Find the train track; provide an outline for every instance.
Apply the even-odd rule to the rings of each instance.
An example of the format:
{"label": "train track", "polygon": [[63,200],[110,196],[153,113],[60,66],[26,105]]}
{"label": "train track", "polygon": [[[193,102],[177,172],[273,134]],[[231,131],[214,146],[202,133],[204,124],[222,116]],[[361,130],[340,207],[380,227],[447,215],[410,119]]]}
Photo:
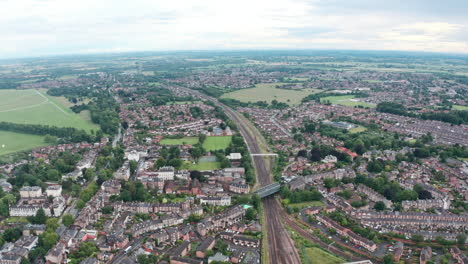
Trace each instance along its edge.
{"label": "train track", "polygon": [[[291,228],[300,235],[310,241],[319,245],[323,248],[345,259],[356,261],[361,260],[365,257],[366,258],[380,263],[382,259],[379,259],[365,252],[343,243],[338,241],[334,241],[334,243],[346,248],[351,251],[345,251],[330,244],[325,243],[317,237],[311,234],[309,230],[314,230],[315,228],[311,227],[306,223],[300,220],[298,220],[302,225],[308,226],[309,231],[295,221],[295,220],[283,210],[277,210],[279,211],[284,222]],[[358,255],[363,257],[359,257],[349,252],[353,252]],[[282,207],[277,200],[277,206]]]}
{"label": "train track", "polygon": [[[280,218],[280,213],[283,209],[277,205],[277,200],[273,197],[263,198],[263,206],[266,219],[266,227],[268,240],[269,256],[269,262],[273,264],[297,264],[301,263],[300,257],[298,252],[294,245],[294,242],[289,235]],[[263,136],[254,125],[243,116],[229,107],[221,103],[216,99],[196,91],[180,86],[178,88],[190,93],[198,97],[212,102],[223,109],[226,114],[237,126],[245,141],[250,153],[258,154],[268,150],[268,145]],[[266,162],[266,158],[261,156],[253,156],[252,159],[255,169],[258,183],[261,187],[272,183],[272,162]]]}

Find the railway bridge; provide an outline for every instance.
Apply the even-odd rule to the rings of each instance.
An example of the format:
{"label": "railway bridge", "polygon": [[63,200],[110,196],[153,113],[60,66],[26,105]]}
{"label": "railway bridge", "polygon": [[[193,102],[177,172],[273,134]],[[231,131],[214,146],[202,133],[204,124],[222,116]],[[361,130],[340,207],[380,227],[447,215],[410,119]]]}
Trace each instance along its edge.
{"label": "railway bridge", "polygon": [[255,192],[260,198],[264,198],[271,195],[276,193],[279,192],[280,188],[280,183],[277,182],[267,185],[264,186],[255,191]]}

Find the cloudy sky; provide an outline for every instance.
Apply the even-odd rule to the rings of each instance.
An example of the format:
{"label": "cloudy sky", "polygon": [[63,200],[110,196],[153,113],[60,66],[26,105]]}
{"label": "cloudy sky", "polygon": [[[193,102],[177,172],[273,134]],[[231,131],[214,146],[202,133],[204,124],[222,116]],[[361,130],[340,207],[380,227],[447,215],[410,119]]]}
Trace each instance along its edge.
{"label": "cloudy sky", "polygon": [[462,0],[309,0],[130,0],[0,0],[0,58],[83,53],[134,51],[236,49],[330,49],[397,50],[468,53],[468,0]]}

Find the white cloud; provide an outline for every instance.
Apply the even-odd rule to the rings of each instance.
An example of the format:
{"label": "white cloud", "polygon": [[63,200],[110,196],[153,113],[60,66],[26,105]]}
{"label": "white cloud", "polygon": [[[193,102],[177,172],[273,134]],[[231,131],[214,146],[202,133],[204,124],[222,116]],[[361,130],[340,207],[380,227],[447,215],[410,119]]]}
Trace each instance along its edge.
{"label": "white cloud", "polygon": [[246,0],[230,1],[208,0],[201,1],[191,0],[135,0],[131,1],[115,0],[96,1],[92,0],[69,1],[61,0],[0,0],[0,57],[13,57],[84,52],[150,50],[280,48],[361,49],[397,49],[454,52],[467,52],[467,21],[455,21],[450,17],[434,17],[430,14],[413,16],[388,12],[384,9],[355,11],[350,13],[334,11],[323,13],[321,1],[281,0]]}

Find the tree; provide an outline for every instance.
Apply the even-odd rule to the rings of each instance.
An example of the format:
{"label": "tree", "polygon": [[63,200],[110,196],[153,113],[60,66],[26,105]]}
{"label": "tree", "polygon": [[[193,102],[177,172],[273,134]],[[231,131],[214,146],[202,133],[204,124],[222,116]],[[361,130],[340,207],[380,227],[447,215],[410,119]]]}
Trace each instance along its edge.
{"label": "tree", "polygon": [[375,203],[374,208],[374,209],[378,211],[382,211],[386,209],[386,207],[384,203],[385,202],[379,201]]}
{"label": "tree", "polygon": [[168,165],[173,167],[177,169],[179,169],[182,165],[182,160],[178,158],[175,158],[171,159],[168,163]]}
{"label": "tree", "polygon": [[138,163],[136,161],[132,160],[130,160],[129,163],[130,173],[133,174],[136,170],[138,166]]}
{"label": "tree", "polygon": [[255,220],[257,217],[257,210],[256,210],[252,207],[251,207],[246,210],[246,219],[249,220]]}
{"label": "tree", "polygon": [[3,234],[3,237],[6,242],[13,242],[20,238],[22,235],[22,230],[19,228],[9,228],[5,230]]}
{"label": "tree", "polygon": [[58,221],[58,219],[56,218],[49,218],[48,220],[47,218],[46,224],[47,230],[55,231],[59,226]]}
{"label": "tree", "polygon": [[391,254],[386,255],[383,259],[383,263],[386,264],[393,264],[395,263],[393,259],[393,255]]}
{"label": "tree", "polygon": [[413,236],[412,234],[411,240],[418,243],[418,242],[422,242],[424,241],[424,237],[423,236],[418,234],[414,234]]}
{"label": "tree", "polygon": [[114,209],[113,206],[103,206],[101,210],[103,214],[110,214],[112,213]]}
{"label": "tree", "polygon": [[44,209],[40,208],[36,213],[36,215],[32,217],[29,218],[30,222],[34,224],[46,224],[47,218],[46,214],[45,213]]}
{"label": "tree", "polygon": [[67,214],[63,215],[62,219],[62,223],[66,226],[68,227],[69,226],[72,224],[73,224],[74,220],[73,216],[70,214]]}
{"label": "tree", "polygon": [[457,243],[462,245],[465,244],[467,238],[466,234],[462,233],[461,233],[457,235]]}
{"label": "tree", "polygon": [[165,166],[166,164],[166,160],[162,157],[158,158],[154,163],[154,168],[157,169],[158,169]]}

